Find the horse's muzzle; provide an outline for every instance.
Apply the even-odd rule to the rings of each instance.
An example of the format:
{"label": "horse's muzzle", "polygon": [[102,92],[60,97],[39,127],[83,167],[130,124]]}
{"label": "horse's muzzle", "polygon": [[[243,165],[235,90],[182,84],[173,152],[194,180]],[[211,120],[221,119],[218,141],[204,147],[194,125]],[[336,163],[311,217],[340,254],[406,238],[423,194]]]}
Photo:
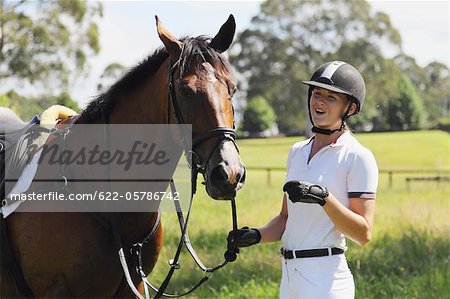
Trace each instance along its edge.
{"label": "horse's muzzle", "polygon": [[245,181],[246,171],[244,166],[240,161],[237,165],[229,166],[226,162],[222,162],[213,168],[212,168],[208,176],[206,176],[206,189],[208,193],[212,198],[220,200],[233,198],[236,196],[237,192],[243,185]]}

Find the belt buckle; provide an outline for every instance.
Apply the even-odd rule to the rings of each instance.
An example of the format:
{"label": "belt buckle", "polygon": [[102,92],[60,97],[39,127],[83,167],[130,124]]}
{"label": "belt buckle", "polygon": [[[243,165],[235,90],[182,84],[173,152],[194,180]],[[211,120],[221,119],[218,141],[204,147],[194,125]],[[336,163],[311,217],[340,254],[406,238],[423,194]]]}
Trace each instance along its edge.
{"label": "belt buckle", "polygon": [[330,247],[326,248],[328,249],[328,256],[332,256],[332,248]]}
{"label": "belt buckle", "polygon": [[280,249],[281,256],[285,259],[292,259],[292,257],[287,256],[287,252],[288,254],[289,250],[287,250],[282,247]]}

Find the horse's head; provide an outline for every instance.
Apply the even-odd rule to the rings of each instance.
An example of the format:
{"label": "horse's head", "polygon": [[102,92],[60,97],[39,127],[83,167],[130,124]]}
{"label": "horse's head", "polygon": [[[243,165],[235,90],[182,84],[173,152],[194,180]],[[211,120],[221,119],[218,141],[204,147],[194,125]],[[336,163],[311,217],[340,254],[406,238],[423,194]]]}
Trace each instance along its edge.
{"label": "horse's head", "polygon": [[232,101],[232,97],[235,90],[235,82],[231,74],[229,63],[221,53],[228,49],[232,41],[235,31],[235,19],[231,15],[212,40],[202,36],[194,38],[186,38],[179,40],[164,28],[156,16],[157,31],[169,55],[171,62],[171,68],[169,76],[169,91],[173,113],[170,122],[192,124],[193,140],[193,163],[199,164],[199,170],[205,178],[207,194],[216,199],[226,199],[234,197],[245,181],[245,168],[240,158],[237,146],[234,141],[234,117]]}

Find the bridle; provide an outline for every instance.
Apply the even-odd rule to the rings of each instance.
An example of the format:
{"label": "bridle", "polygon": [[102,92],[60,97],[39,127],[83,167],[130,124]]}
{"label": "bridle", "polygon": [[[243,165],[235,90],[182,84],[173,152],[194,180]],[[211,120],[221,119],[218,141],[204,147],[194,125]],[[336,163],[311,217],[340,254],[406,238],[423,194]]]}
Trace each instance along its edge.
{"label": "bridle", "polygon": [[[192,168],[201,173],[206,172],[206,166],[217,146],[224,140],[228,140],[232,141],[238,152],[239,151],[235,142],[236,136],[234,125],[234,119],[233,122],[233,128],[223,127],[214,128],[195,136],[192,140],[192,150],[188,148],[190,145],[185,145],[185,154],[192,153],[192,159],[187,159],[192,161]],[[183,51],[182,51],[178,60],[170,67],[168,83],[168,120],[170,123],[170,107],[172,106],[174,110],[174,114],[178,125],[186,125],[175,90],[174,75],[180,64],[182,59]],[[213,137],[218,137],[218,141],[215,146],[212,147],[206,159],[202,164],[195,150],[201,143]]]}
{"label": "bridle", "polygon": [[[211,277],[212,273],[229,263],[235,261],[239,252],[238,248],[233,244],[228,244],[227,249],[224,255],[225,260],[220,264],[211,268],[205,266],[200,259],[193,248],[188,235],[187,227],[192,206],[193,198],[196,192],[196,186],[198,173],[206,173],[206,166],[217,147],[224,140],[231,140],[238,151],[235,141],[236,135],[234,128],[220,127],[209,130],[194,137],[192,141],[192,150],[187,142],[183,140],[185,154],[190,162],[191,174],[191,194],[188,211],[185,218],[179,201],[174,201],[175,206],[181,230],[181,235],[176,252],[173,259],[169,260],[170,269],[160,287],[156,288],[149,282],[143,270],[142,262],[142,253],[144,244],[148,242],[155,234],[159,226],[160,220],[160,212],[158,211],[157,219],[151,231],[142,242],[134,243],[130,251],[136,258],[137,266],[136,271],[141,278],[145,293],[145,297],[141,295],[134,285],[129,274],[123,249],[119,248],[119,252],[120,258],[128,284],[135,295],[141,299],[146,299],[150,298],[148,287],[157,293],[154,298],[159,298],[163,296],[172,298],[184,296],[194,291]],[[168,285],[175,270],[180,268],[178,261],[184,243],[188,251],[197,265],[206,275],[190,289],[186,292],[181,294],[169,294],[164,292]],[[168,119],[170,123],[170,107],[173,107],[174,113],[177,123],[181,128],[185,128],[186,123],[183,117],[175,90],[174,77],[174,73],[179,67],[183,54],[182,50],[180,57],[170,68],[168,82]],[[196,148],[205,141],[212,138],[218,138],[217,142],[208,153],[203,163],[196,152]],[[236,207],[234,198],[230,198],[231,204],[233,228],[233,233],[236,240],[237,235],[237,218]],[[114,229],[117,233],[115,234],[116,244],[120,247],[120,235],[118,235],[118,228]],[[176,192],[176,187],[173,178],[170,182],[170,186],[172,193]]]}

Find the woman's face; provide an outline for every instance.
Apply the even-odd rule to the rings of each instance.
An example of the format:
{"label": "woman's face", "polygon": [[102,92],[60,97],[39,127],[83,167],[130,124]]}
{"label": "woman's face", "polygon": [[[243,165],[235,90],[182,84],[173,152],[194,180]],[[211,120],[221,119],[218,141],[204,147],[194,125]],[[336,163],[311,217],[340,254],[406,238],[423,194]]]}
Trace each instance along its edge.
{"label": "woman's face", "polygon": [[[346,111],[350,102],[345,94],[341,93],[334,92],[323,88],[315,87],[312,92],[310,103],[310,110],[312,118],[314,125],[320,128],[329,129],[335,129],[341,127],[342,117]],[[356,105],[352,104],[349,114],[350,115],[355,112]]]}

